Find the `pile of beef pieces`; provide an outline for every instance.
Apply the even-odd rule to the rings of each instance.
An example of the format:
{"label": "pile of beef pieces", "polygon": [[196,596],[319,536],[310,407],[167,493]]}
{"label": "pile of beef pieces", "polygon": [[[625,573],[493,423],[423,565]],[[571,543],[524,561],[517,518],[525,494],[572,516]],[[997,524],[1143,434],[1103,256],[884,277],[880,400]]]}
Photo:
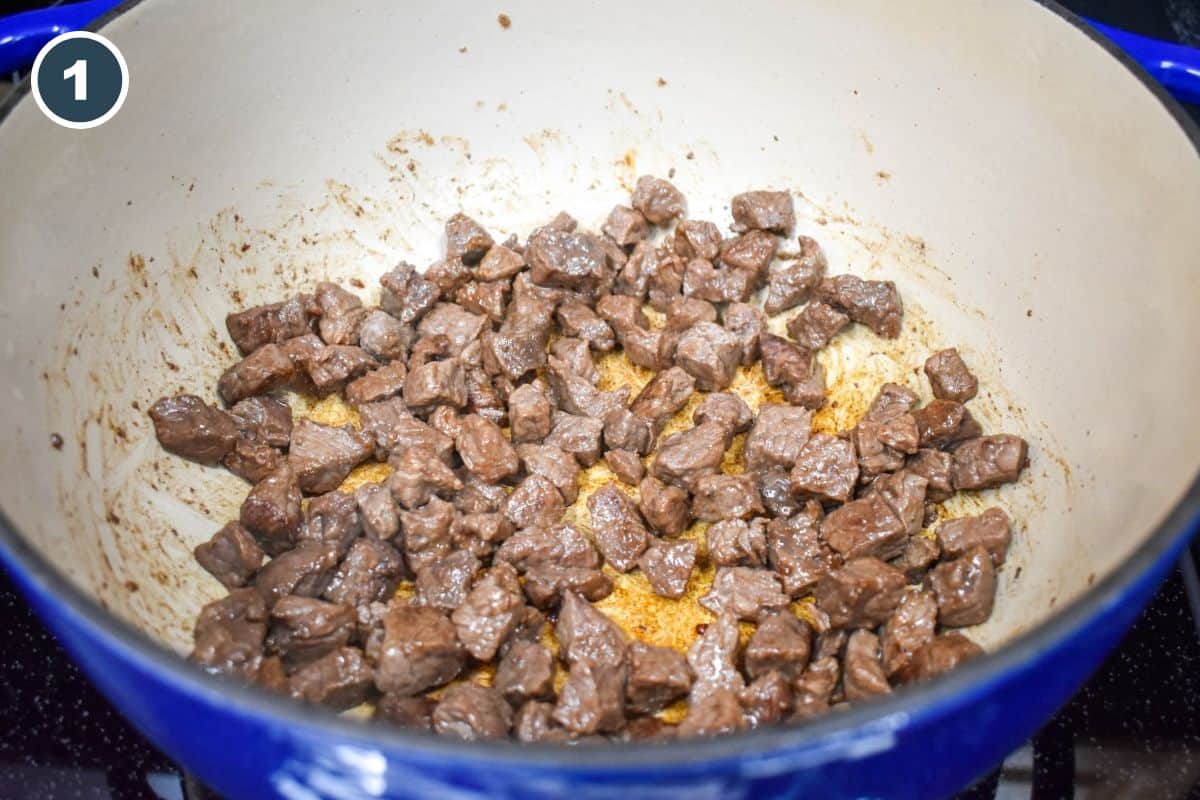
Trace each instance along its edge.
{"label": "pile of beef pieces", "polygon": [[[173,454],[226,468],[254,484],[234,520],[194,551],[200,564],[230,590],[198,615],[192,659],[206,668],[341,711],[373,700],[377,719],[457,737],[573,742],[708,735],[812,715],[941,673],[981,651],[955,628],[987,620],[1010,539],[1010,518],[998,508],[921,533],[950,495],[1015,481],[1027,462],[1027,443],[1015,435],[985,435],[966,406],[978,384],[954,349],[936,353],[924,365],[936,399],[921,408],[910,389],[887,383],[854,428],[838,436],[812,432],[812,412],[824,403],[824,375],[813,354],[852,321],[886,338],[899,336],[902,308],[894,283],[825,275],[826,261],[814,240],[801,236],[795,254],[776,253],[795,223],[787,192],[750,191],[731,199],[734,237],[725,238],[714,223],[684,219],[685,198],[665,179],[640,177],[630,207],[616,206],[598,234],[582,232],[566,213],[519,241],[496,242],[478,223],[459,213],[446,223],[447,255],[422,273],[404,262],[382,277],[378,308],[336,285],[228,315],[227,329],[244,357],[219,379],[223,410],[188,394],[162,399],[150,411],[160,443]],[[698,602],[715,615],[686,653],[634,641],[593,604],[613,591],[612,573],[640,569],[657,595],[681,599],[696,566],[706,561],[718,567],[710,590]],[[318,397],[338,392],[361,415],[361,429],[293,419],[284,390]],[[657,375],[631,400],[629,386],[601,392],[593,354],[616,350]],[[589,496],[590,534],[564,521],[564,508],[578,499],[580,471],[603,458],[617,478]],[[763,404],[755,413],[729,387],[739,367],[760,362],[765,378],[788,402]],[[336,490],[353,468],[372,459],[391,465],[390,476],[347,493]],[[658,439],[665,424],[697,391],[707,393],[693,413],[694,427]],[[765,318],[806,303],[780,337],[766,331]],[[744,432],[743,469],[721,469],[731,442]],[[689,707],[680,725],[655,714],[684,697]],[[703,544],[680,536],[695,520],[708,523]],[[491,682],[463,680],[489,661],[495,667]],[[650,324],[644,304],[665,315],[665,324]],[[739,622],[757,625],[743,648]],[[651,233],[678,220],[657,245]],[[763,310],[749,303],[765,287]]]}

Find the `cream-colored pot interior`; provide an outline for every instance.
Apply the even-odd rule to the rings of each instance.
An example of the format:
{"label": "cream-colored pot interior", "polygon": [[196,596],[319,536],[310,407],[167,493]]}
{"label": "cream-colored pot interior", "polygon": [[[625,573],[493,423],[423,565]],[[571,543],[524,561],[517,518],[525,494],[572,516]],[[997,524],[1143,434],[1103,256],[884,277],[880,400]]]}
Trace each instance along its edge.
{"label": "cream-colored pot interior", "polygon": [[1185,134],[1136,78],[1080,31],[1033,2],[681,2],[399,4],[390,1],[213,3],[147,0],[103,30],[123,49],[132,77],[127,103],[112,122],[89,132],[56,128],[26,98],[0,128],[0,306],[5,394],[0,504],[37,549],[104,605],[177,651],[187,652],[193,615],[220,587],[192,561],[191,550],[234,515],[245,485],[224,471],[202,468],[162,453],[144,412],[158,396],[187,390],[212,398],[217,375],[234,359],[222,324],[227,311],[327,279],[361,279],[372,299],[378,276],[400,259],[426,265],[440,254],[442,220],[461,207],[501,237],[521,233],[564,208],[594,228],[640,173],[669,174],[688,197],[692,217],[729,225],[728,197],[751,187],[795,191],[801,229],[824,245],[832,270],[896,280],[907,309],[904,339],[891,345],[859,331],[824,355],[832,381],[899,379],[926,392],[918,367],[935,346],[959,345],[986,388],[973,407],[989,430],[1021,433],[1032,442],[1032,466],[1021,484],[982,501],[1006,504],[1019,526],[994,617],[976,636],[991,647],[1045,619],[1136,550],[1193,479],[1200,456],[1196,346],[1200,339],[1200,161]]}

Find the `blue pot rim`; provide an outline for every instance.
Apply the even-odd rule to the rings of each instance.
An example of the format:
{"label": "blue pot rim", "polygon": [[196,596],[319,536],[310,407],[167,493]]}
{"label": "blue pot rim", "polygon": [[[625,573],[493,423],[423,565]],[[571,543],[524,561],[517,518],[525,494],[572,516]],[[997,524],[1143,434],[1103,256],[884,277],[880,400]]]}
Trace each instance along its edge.
{"label": "blue pot rim", "polygon": [[[539,765],[570,770],[613,771],[651,767],[712,766],[751,758],[768,760],[794,753],[831,748],[831,754],[870,733],[882,733],[920,723],[989,693],[1008,675],[1081,632],[1084,627],[1135,594],[1137,586],[1166,568],[1200,526],[1200,472],[1148,540],[1114,571],[1044,621],[1001,647],[935,680],[901,688],[894,693],[842,712],[826,714],[797,726],[776,726],[715,737],[659,743],[633,742],[580,747],[516,742],[464,742],[431,734],[353,720],[206,673],[128,623],[110,613],[71,582],[25,541],[5,512],[0,508],[0,554],[27,587],[59,602],[92,635],[148,671],[158,674],[172,689],[224,707],[228,713],[325,732],[337,741],[357,740],[364,745],[427,758],[514,767]],[[1141,66],[1080,18],[1054,0],[1032,0],[1077,28],[1131,71],[1173,117],[1200,156],[1200,126]],[[0,125],[31,89],[28,77],[0,106]],[[127,0],[88,27],[95,32],[146,0]]]}

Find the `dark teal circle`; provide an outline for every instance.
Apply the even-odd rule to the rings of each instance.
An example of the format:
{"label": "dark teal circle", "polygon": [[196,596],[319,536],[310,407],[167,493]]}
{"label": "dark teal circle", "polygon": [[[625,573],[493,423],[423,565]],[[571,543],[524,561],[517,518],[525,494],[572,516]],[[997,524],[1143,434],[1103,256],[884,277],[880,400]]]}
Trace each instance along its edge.
{"label": "dark teal circle", "polygon": [[[98,41],[84,38],[62,40],[45,51],[35,78],[38,91],[46,108],[62,119],[78,123],[93,122],[108,113],[116,104],[120,96],[124,78],[118,61],[114,54]],[[63,74],[79,60],[86,60],[86,100],[75,100],[75,82]]]}

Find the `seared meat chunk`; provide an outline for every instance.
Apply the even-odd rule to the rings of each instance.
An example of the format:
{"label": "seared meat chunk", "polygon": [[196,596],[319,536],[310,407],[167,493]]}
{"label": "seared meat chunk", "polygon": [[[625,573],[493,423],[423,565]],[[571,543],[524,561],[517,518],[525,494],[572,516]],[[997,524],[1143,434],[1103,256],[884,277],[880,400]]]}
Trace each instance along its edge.
{"label": "seared meat chunk", "polygon": [[687,657],[687,661],[692,670],[694,679],[690,702],[719,690],[738,692],[745,687],[745,681],[736,664],[740,633],[737,617],[731,612],[719,613],[715,622],[710,623],[691,645]]}
{"label": "seared meat chunk", "polygon": [[286,340],[302,336],[311,332],[308,309],[310,297],[302,295],[286,301],[257,306],[226,315],[226,329],[242,355],[247,355],[269,343],[278,344]]}
{"label": "seared meat chunk", "polygon": [[269,647],[280,655],[287,666],[291,667],[314,660],[346,645],[354,631],[355,611],[349,606],[306,597],[288,596],[280,599],[270,611],[272,624],[267,641]]}
{"label": "seared meat chunk", "polygon": [[392,694],[388,694],[381,697],[376,703],[372,719],[414,730],[432,731],[432,714],[437,701],[425,696],[414,697]]}
{"label": "seared meat chunk", "polygon": [[446,247],[447,258],[457,258],[468,264],[477,264],[494,245],[493,239],[479,223],[462,213],[457,213],[448,219],[445,225]]}
{"label": "seared meat chunk", "polygon": [[492,322],[503,322],[508,295],[511,287],[507,281],[492,281],[488,282],[474,281],[469,281],[457,290],[455,296],[455,301],[468,311],[486,316]]}
{"label": "seared meat chunk", "polygon": [[571,591],[564,592],[558,619],[554,631],[560,645],[560,656],[570,665],[585,662],[593,665],[614,668],[622,666],[625,661],[628,644],[625,635],[617,624],[590,603]]}
{"label": "seared meat chunk", "polygon": [[654,427],[656,436],[669,418],[685,406],[696,387],[695,379],[680,367],[672,367],[661,372],[652,379],[634,399],[629,408],[630,412],[650,422]]}
{"label": "seared meat chunk", "polygon": [[610,482],[592,494],[588,499],[588,506],[591,516],[593,539],[606,562],[619,572],[627,572],[636,566],[637,560],[649,544],[649,536],[644,523],[633,500],[617,487],[616,483]]}
{"label": "seared meat chunk", "polygon": [[403,324],[415,324],[436,303],[439,292],[438,287],[430,280],[419,274],[413,266],[401,261],[396,267],[380,278],[381,289],[380,304],[382,310],[396,318]]}
{"label": "seared meat chunk", "polygon": [[394,398],[364,405],[358,408],[362,425],[362,431],[372,437],[375,447],[375,456],[382,461],[392,452],[401,453],[412,448],[423,448],[438,460],[449,463],[453,450],[453,440],[410,414],[402,399]]}
{"label": "seared meat chunk", "polygon": [[740,364],[747,366],[752,365],[759,357],[759,342],[761,334],[766,330],[766,320],[761,310],[747,303],[733,302],[726,306],[722,315],[723,327],[738,340],[741,350]]}
{"label": "seared meat chunk", "polygon": [[705,531],[708,559],[719,566],[764,566],[767,559],[766,528],[766,520],[760,518],[749,521],[742,519],[727,519],[714,523]]}
{"label": "seared meat chunk", "polygon": [[690,488],[701,476],[714,474],[721,464],[728,441],[728,431],[718,424],[709,422],[667,437],[660,445],[652,467],[652,474],[661,480],[685,488]]}
{"label": "seared meat chunk", "polygon": [[545,438],[545,444],[553,445],[574,456],[581,466],[588,467],[598,461],[601,453],[601,441],[603,430],[603,421],[599,419],[562,412],[557,412],[553,415],[551,433]]}
{"label": "seared meat chunk", "polygon": [[978,391],[978,381],[964,363],[957,349],[951,348],[935,352],[924,363],[924,371],[930,382],[934,396],[939,399],[953,400],[962,403],[974,398]]}
{"label": "seared meat chunk", "polygon": [[769,384],[780,389],[790,403],[816,410],[825,404],[825,378],[823,369],[812,352],[800,347],[786,339],[764,332],[760,337],[763,372]]}
{"label": "seared meat chunk", "polygon": [[532,604],[541,608],[548,608],[556,604],[566,591],[570,591],[590,601],[598,601],[612,593],[614,586],[612,579],[599,570],[546,564],[531,567],[525,574],[524,592]]}
{"label": "seared meat chunk", "polygon": [[431,607],[448,613],[458,608],[465,600],[476,575],[481,567],[481,562],[472,554],[464,550],[454,552],[424,568],[416,577],[414,588],[414,604]]}
{"label": "seared meat chunk", "polygon": [[407,374],[407,369],[402,361],[396,361],[372,371],[349,383],[345,390],[345,396],[348,403],[353,406],[357,406],[381,400],[400,394],[404,387]]}
{"label": "seared meat chunk", "polygon": [[776,237],[764,231],[752,230],[742,235],[723,241],[719,250],[718,260],[721,265],[749,275],[757,286],[760,283],[777,251],[778,243]]}
{"label": "seared meat chunk", "polygon": [[339,554],[336,546],[314,542],[310,542],[296,547],[273,558],[256,574],[253,585],[263,596],[269,609],[281,598],[290,594],[308,597],[320,597],[329,584],[339,561]]}
{"label": "seared meat chunk", "polygon": [[710,302],[691,297],[681,297],[671,302],[667,308],[664,329],[677,333],[685,332],[697,324],[703,322],[717,322],[717,313],[715,308]]}
{"label": "seared meat chunk", "polygon": [[974,547],[981,547],[989,553],[995,565],[999,566],[1004,563],[1011,539],[1011,524],[1008,515],[1000,508],[993,506],[977,516],[948,520],[940,525],[937,532],[938,541],[945,558],[956,559],[964,555]]}
{"label": "seared meat chunk", "polygon": [[471,279],[471,272],[459,257],[448,257],[431,264],[425,271],[423,276],[436,287],[439,298],[447,300],[453,298],[457,291]]}
{"label": "seared meat chunk", "polygon": [[524,598],[516,570],[510,564],[500,563],[488,570],[474,585],[462,604],[450,614],[459,638],[471,655],[480,660],[491,659],[502,644],[515,629],[520,620],[519,611],[525,605]]}
{"label": "seared meat chunk", "polygon": [[906,591],[901,603],[883,626],[880,634],[882,666],[886,675],[893,676],[908,667],[912,661],[914,654],[933,641],[936,630],[938,607],[935,597],[930,591],[910,589]]}
{"label": "seared meat chunk", "polygon": [[475,414],[462,417],[460,430],[456,440],[456,446],[466,468],[484,481],[494,483],[499,482],[516,474],[520,465],[516,451],[505,437],[498,425]]}
{"label": "seared meat chunk", "polygon": [[687,492],[677,487],[664,484],[653,476],[646,476],[639,485],[639,508],[647,522],[661,535],[672,537],[680,535],[693,520]]}
{"label": "seared meat chunk", "polygon": [[677,599],[683,596],[695,565],[697,553],[697,544],[690,540],[682,540],[673,542],[654,540],[639,558],[638,565],[646,577],[653,591],[660,596]]}
{"label": "seared meat chunk", "polygon": [[557,308],[556,315],[562,335],[586,341],[592,349],[599,351],[612,350],[615,345],[615,339],[612,329],[591,307],[581,302],[574,301],[563,304]]}
{"label": "seared meat chunk", "polygon": [[358,342],[361,326],[366,314],[361,299],[330,281],[316,284],[315,302],[320,311],[320,317],[318,321],[318,334],[328,345],[353,345]]}
{"label": "seared meat chunk", "polygon": [[511,438],[514,443],[539,442],[549,434],[551,427],[552,406],[539,384],[529,383],[517,387],[509,397],[508,411],[511,430]]}
{"label": "seared meat chunk", "polygon": [[497,690],[472,684],[460,684],[449,688],[442,696],[434,710],[432,717],[434,729],[438,734],[468,741],[506,738],[512,726],[513,710]]}
{"label": "seared meat chunk", "polygon": [[227,596],[208,603],[200,610],[194,629],[194,648],[189,657],[209,673],[229,675],[247,681],[255,679],[263,661],[263,643],[267,629],[267,608],[261,595],[252,588],[233,589]]}
{"label": "seared meat chunk", "polygon": [[295,426],[289,451],[288,462],[302,490],[312,493],[327,492],[337,487],[346,477],[354,467],[371,457],[375,450],[370,435],[355,430],[349,425],[338,427],[322,425],[303,418]]}
{"label": "seared meat chunk", "polygon": [[363,484],[356,489],[354,495],[358,505],[359,513],[364,531],[370,536],[379,539],[392,539],[399,531],[399,521],[397,505],[388,486],[379,483]]}
{"label": "seared meat chunk", "polygon": [[290,441],[293,424],[291,408],[285,401],[272,397],[258,396],[239,401],[229,411],[237,420],[240,431],[254,441],[272,447],[287,447]]}
{"label": "seared meat chunk", "polygon": [[239,522],[231,521],[215,533],[211,539],[195,548],[194,555],[198,563],[228,589],[245,586],[262,564],[265,555],[252,535]]}
{"label": "seared meat chunk", "polygon": [[565,363],[551,355],[548,361],[548,366],[545,376],[551,391],[551,395],[559,408],[568,413],[601,419],[611,410],[624,408],[628,401],[629,388],[624,386],[612,391],[600,392],[586,379],[577,374]]}
{"label": "seared meat chunk", "polygon": [[283,387],[294,377],[295,369],[292,361],[277,344],[265,344],[223,373],[218,383],[218,393],[227,405],[231,405],[247,397],[264,394]]}
{"label": "seared meat chunk", "polygon": [[552,445],[522,444],[516,448],[521,464],[529,475],[535,474],[543,476],[553,484],[568,504],[574,502],[578,493],[578,480],[580,471],[577,461],[559,448]]}
{"label": "seared meat chunk", "polygon": [[293,697],[309,703],[322,705],[337,711],[342,711],[363,703],[369,696],[373,680],[373,671],[369,663],[364,659],[362,651],[353,647],[341,647],[303,666],[289,677],[288,688]]}
{"label": "seared meat chunk", "polygon": [[395,499],[404,509],[413,509],[426,504],[436,495],[449,496],[463,488],[463,483],[445,463],[424,447],[417,445],[400,450],[388,460],[393,470],[387,481],[387,486]]}
{"label": "seared meat chunk", "polygon": [[350,381],[376,368],[378,364],[366,351],[359,347],[350,345],[328,345],[301,356],[301,365],[318,393],[325,394],[339,391]]}
{"label": "seared meat chunk", "polygon": [[561,519],[565,506],[561,495],[550,480],[542,475],[534,473],[525,477],[504,503],[504,516],[512,525],[515,530],[536,526],[549,526]]}
{"label": "seared meat chunk", "polygon": [[584,735],[615,732],[625,723],[624,709],[626,669],[624,665],[614,666],[593,663],[585,660],[573,663],[570,667],[566,683],[562,687],[553,715],[553,720],[574,733]]}
{"label": "seared meat chunk", "polygon": [[732,519],[745,519],[765,513],[756,483],[751,475],[732,475],[721,473],[700,476],[692,483],[693,501],[693,515],[700,520],[710,522]]}
{"label": "seared meat chunk", "polygon": [[641,480],[645,473],[645,467],[637,453],[627,450],[608,450],[605,455],[606,464],[617,478],[624,483],[631,486],[636,486]]}
{"label": "seared meat chunk", "polygon": [[647,237],[649,230],[647,220],[641,212],[625,206],[617,205],[612,209],[601,230],[618,245],[623,246],[633,245]]}
{"label": "seared meat chunk", "polygon": [[827,656],[813,661],[805,672],[794,684],[793,709],[793,720],[800,720],[827,711],[841,674],[839,662],[835,656]]}
{"label": "seared meat chunk", "polygon": [[642,311],[640,302],[635,298],[623,295],[606,295],[597,302],[596,311],[611,326],[627,357],[636,365],[655,370],[663,369],[671,354],[664,352],[663,331],[649,331],[649,322]]}
{"label": "seared meat chunk", "polygon": [[922,535],[910,536],[902,555],[888,561],[891,565],[904,572],[909,583],[918,583],[922,581],[927,571],[940,557],[941,551],[937,539],[928,538]]}
{"label": "seared meat chunk", "polygon": [[362,538],[352,544],[324,591],[322,596],[326,599],[360,609],[376,601],[383,601],[391,597],[400,581],[407,573],[402,555],[395,547],[381,540]]}
{"label": "seared meat chunk", "polygon": [[227,412],[209,405],[198,397],[184,394],[175,397],[159,399],[149,411],[159,443],[169,452],[203,464],[217,464],[233,450],[239,436],[239,419]]}
{"label": "seared meat chunk", "polygon": [[459,409],[466,405],[468,398],[465,374],[461,362],[456,359],[451,360],[430,362],[412,369],[405,382],[403,390],[403,399],[411,409],[430,408],[436,405],[448,405]]}
{"label": "seared meat chunk", "polygon": [[752,473],[764,505],[769,515],[776,517],[790,517],[799,511],[802,505],[792,492],[790,474],[785,468],[778,466],[773,466],[760,472]]}
{"label": "seared meat chunk", "polygon": [[983,547],[975,546],[957,559],[939,564],[929,573],[928,582],[937,600],[940,622],[947,627],[960,627],[980,624],[990,617],[996,592],[997,582],[994,566],[991,557]]}
{"label": "seared meat chunk", "polygon": [[676,225],[673,241],[675,255],[685,259],[701,259],[712,262],[718,255],[722,235],[716,225],[708,221],[690,220],[683,220]]}
{"label": "seared meat chunk", "polygon": [[851,633],[847,642],[844,660],[843,688],[847,700],[852,702],[890,692],[890,687],[880,661],[880,640],[873,632],[860,629]]}
{"label": "seared meat chunk", "polygon": [[896,609],[902,599],[905,583],[903,574],[882,561],[872,558],[859,558],[847,562],[843,567],[825,575],[817,584],[814,594],[818,608],[828,615],[831,626],[835,628],[872,628],[886,621]]}
{"label": "seared meat chunk", "polygon": [[278,449],[250,440],[249,434],[241,433],[233,450],[220,462],[232,473],[252,483],[256,483],[281,466],[287,460]]}
{"label": "seared meat chunk", "polygon": [[939,635],[915,653],[910,664],[899,672],[897,677],[904,683],[929,679],[946,672],[971,659],[983,654],[982,648],[957,631]]}
{"label": "seared meat chunk", "polygon": [[870,486],[869,494],[878,494],[901,522],[907,534],[911,535],[917,533],[923,526],[927,481],[918,475],[905,471],[881,476]]}
{"label": "seared meat chunk", "polygon": [[764,616],[751,636],[744,654],[745,669],[751,679],[757,679],[771,672],[776,672],[789,679],[799,678],[809,661],[812,643],[811,629],[791,612],[785,609],[778,612]]}
{"label": "seared meat chunk", "polygon": [[372,653],[376,663],[375,684],[381,692],[405,696],[411,696],[453,680],[462,669],[466,661],[466,654],[456,635],[454,626],[446,615],[436,609],[395,603],[391,605],[383,619],[382,635]]}
{"label": "seared meat chunk", "polygon": [[754,289],[754,276],[750,273],[727,267],[714,265],[710,260],[703,258],[691,258],[686,263],[682,283],[682,291],[685,296],[714,303],[745,302],[749,300]]}
{"label": "seared meat chunk", "polygon": [[714,322],[700,322],[688,329],[680,338],[675,353],[675,363],[696,379],[696,386],[702,391],[721,391],[731,383],[741,359],[741,344],[736,337]]}
{"label": "seared meat chunk", "polygon": [[762,230],[784,235],[790,234],[795,223],[792,196],[786,191],[755,190],[741,193],[733,197],[731,204],[731,210],[734,221],[733,230],[740,232],[751,230]]}
{"label": "seared meat chunk", "polygon": [[638,211],[652,224],[660,225],[681,216],[685,210],[685,198],[676,187],[666,180],[647,175],[638,177],[632,197],[632,206]]}
{"label": "seared meat chunk", "polygon": [[507,562],[523,571],[537,565],[556,565],[594,569],[600,566],[599,555],[591,541],[570,524],[563,523],[551,527],[522,529],[518,531],[501,545],[495,556],[496,563]]}
{"label": "seared meat chunk", "polygon": [[754,681],[739,694],[746,722],[752,728],[779,722],[787,718],[793,707],[793,691],[787,679],[777,672],[769,672]]}
{"label": "seared meat chunk", "polygon": [[745,567],[722,567],[717,570],[711,590],[698,601],[701,605],[718,615],[729,611],[739,619],[753,621],[770,611],[786,607],[791,599],[781,591],[782,587],[778,578],[772,571]]}
{"label": "seared meat chunk", "polygon": [[952,481],[952,455],[939,450],[926,448],[919,450],[917,454],[908,460],[905,470],[927,479],[926,495],[928,500],[937,503],[947,499],[955,493]]}
{"label": "seared meat chunk", "polygon": [[244,500],[240,510],[240,522],[255,538],[267,555],[275,556],[292,547],[298,534],[302,519],[301,505],[303,497],[294,472],[285,464],[255,485]]}
{"label": "seared meat chunk", "polygon": [[978,490],[994,487],[1018,480],[1021,470],[1028,466],[1028,446],[1025,440],[1015,435],[999,434],[967,440],[958,445],[953,452],[952,479],[955,490]]}
{"label": "seared meat chunk", "polygon": [[741,397],[731,392],[719,392],[707,395],[693,413],[693,422],[698,425],[707,422],[719,424],[726,428],[731,436],[745,432],[749,429],[754,419],[754,415]]}
{"label": "seared meat chunk", "polygon": [[[502,374],[514,381],[519,380],[532,371],[544,365],[546,360],[546,336],[542,331],[518,328],[507,330],[507,323],[498,333],[486,329],[481,336],[483,365],[489,374],[496,375]],[[509,322],[516,318],[510,308]]]}
{"label": "seared meat chunk", "polygon": [[765,403],[759,407],[758,415],[744,445],[743,452],[747,471],[761,471],[773,466],[780,466],[788,469],[792,468],[801,449],[810,436],[812,415],[807,409],[781,404]]}
{"label": "seared meat chunk", "polygon": [[941,448],[963,440],[978,437],[982,431],[981,426],[961,403],[949,400],[934,400],[913,414],[917,424],[921,446],[929,448]]}
{"label": "seared meat chunk", "polygon": [[848,559],[872,556],[881,559],[893,558],[903,552],[908,533],[904,524],[880,494],[876,493],[847,503],[831,512],[823,520],[821,530],[823,539],[835,550]]}
{"label": "seared meat chunk", "polygon": [[717,689],[697,695],[695,690],[689,698],[687,715],[678,728],[678,737],[711,736],[734,732],[745,727],[747,723],[743,713],[739,692],[724,688]]}
{"label": "seared meat chunk", "polygon": [[797,454],[796,461],[791,474],[792,491],[799,497],[812,497],[825,501],[847,502],[856,488],[859,470],[854,447],[849,441],[819,432],[811,436]]}
{"label": "seared meat chunk", "polygon": [[570,740],[571,734],[559,726],[552,718],[554,707],[550,702],[529,701],[519,708],[514,719],[513,728],[513,736],[520,742],[565,742]]}
{"label": "seared meat chunk", "polygon": [[412,571],[419,574],[425,568],[449,554],[452,546],[450,531],[456,512],[451,504],[435,496],[425,504],[411,510],[401,510],[400,514],[404,540],[404,553],[406,562]]}
{"label": "seared meat chunk", "polygon": [[627,709],[633,713],[652,714],[664,708],[675,700],[687,695],[692,683],[692,675],[686,659],[680,654],[670,648],[653,646],[634,641],[629,648],[629,670],[626,697]]}
{"label": "seared meat chunk", "polygon": [[787,332],[798,345],[813,350],[818,350],[826,346],[834,336],[850,323],[849,316],[824,302],[811,302],[787,323]]}
{"label": "seared meat chunk", "polygon": [[808,593],[825,574],[840,565],[840,558],[820,538],[821,507],[814,501],[810,501],[805,508],[791,517],[772,520],[767,527],[767,563],[777,572],[787,593],[793,597],[798,597]]}
{"label": "seared meat chunk", "polygon": [[888,338],[896,338],[900,332],[902,316],[902,307],[899,295],[893,282],[864,280],[848,273],[823,279],[817,287],[815,294],[817,299],[843,311],[854,321],[865,325],[878,335]]}
{"label": "seared meat chunk", "polygon": [[531,270],[530,274],[534,283],[554,287],[558,287],[586,292],[593,292],[600,288],[608,274],[605,252],[597,239],[586,234],[549,229],[541,229],[530,236],[525,255]]}
{"label": "seared meat chunk", "polygon": [[404,324],[384,311],[377,309],[369,312],[363,320],[359,334],[359,346],[375,359],[385,362],[404,359],[415,337],[413,328]]}
{"label": "seared meat chunk", "polygon": [[521,271],[525,265],[525,260],[521,253],[505,245],[493,245],[483,257],[476,269],[476,274],[479,279],[485,281],[495,281],[511,278]]}
{"label": "seared meat chunk", "polygon": [[498,663],[492,685],[510,704],[519,705],[530,699],[544,699],[553,697],[554,660],[550,651],[540,644],[524,641],[517,641],[508,649]]}
{"label": "seared meat chunk", "polygon": [[436,305],[423,317],[417,327],[417,332],[423,337],[445,336],[449,344],[448,355],[459,356],[468,345],[478,339],[481,333],[487,325],[487,317],[477,314],[471,313],[458,304],[442,302]]}
{"label": "seared meat chunk", "polygon": [[353,495],[338,491],[331,491],[310,501],[304,513],[304,520],[297,538],[297,544],[312,542],[332,545],[337,549],[339,556],[343,555],[353,541],[360,537],[362,529],[356,501]]}
{"label": "seared meat chunk", "polygon": [[581,339],[566,337],[555,339],[550,348],[550,356],[548,360],[556,360],[559,364],[559,369],[564,369],[593,386],[598,383],[600,376],[590,351],[588,343]]}

